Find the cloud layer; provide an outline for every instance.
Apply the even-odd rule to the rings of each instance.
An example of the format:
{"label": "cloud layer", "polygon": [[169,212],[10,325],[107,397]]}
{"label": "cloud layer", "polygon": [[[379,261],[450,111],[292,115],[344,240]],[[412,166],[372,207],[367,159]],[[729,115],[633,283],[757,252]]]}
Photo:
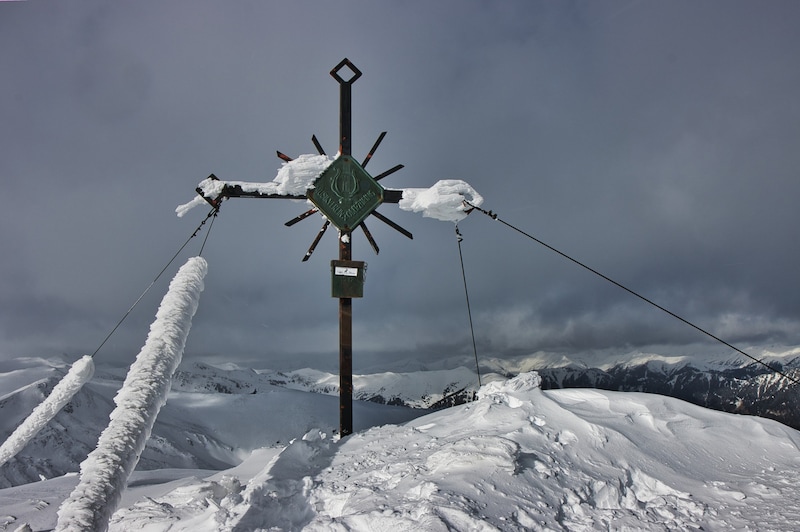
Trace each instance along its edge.
{"label": "cloud layer", "polygon": [[[198,210],[178,220],[173,208],[192,199],[196,184],[211,173],[230,181],[269,181],[281,166],[275,149],[293,156],[316,152],[309,138],[315,133],[329,154],[338,148],[338,85],[327,73],[346,56],[364,73],[353,86],[353,153],[362,158],[382,130],[389,132],[368,167],[374,175],[402,162],[406,167],[381,183],[390,188],[427,187],[442,179],[463,179],[505,220],[737,345],[800,344],[800,300],[793,289],[800,266],[797,199],[800,195],[800,73],[796,2],[501,2],[294,3],[177,1],[166,3],[5,3],[0,6],[0,140],[4,203],[0,218],[0,357],[65,353],[73,360],[95,348],[206,214]],[[309,263],[299,263],[323,222],[317,215],[289,229],[282,224],[308,208],[301,202],[243,199],[226,202],[204,251],[210,271],[185,355],[263,364],[335,364],[338,355],[337,304],[330,296],[330,260],[338,255],[334,236],[326,235]],[[655,344],[696,345],[698,333],[481,214],[473,213],[459,225],[478,342],[486,356],[552,351],[627,349]],[[454,226],[384,205],[379,211],[415,234],[412,242],[371,217],[369,226],[382,251],[375,257],[362,235],[354,235],[354,257],[369,262],[365,298],[354,303],[355,356],[379,365],[414,355],[434,361],[471,351]],[[99,356],[128,364],[142,344],[171,270],[128,318]]]}

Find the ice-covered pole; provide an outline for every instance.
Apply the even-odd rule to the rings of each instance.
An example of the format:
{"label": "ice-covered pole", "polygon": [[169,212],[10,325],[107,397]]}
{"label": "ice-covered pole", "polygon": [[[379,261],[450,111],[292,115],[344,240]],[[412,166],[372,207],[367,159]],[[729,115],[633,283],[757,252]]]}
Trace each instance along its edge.
{"label": "ice-covered pole", "polygon": [[202,257],[192,257],[175,275],[161,303],[145,343],[130,369],[123,385],[115,398],[116,407],[110,416],[110,423],[101,435],[96,448],[81,465],[79,483],[59,509],[56,531],[106,531],[111,516],[117,508],[129,476],[134,469],[149,437],[160,409],[166,402],[173,374],[181,360],[185,344],[203,287],[203,279],[207,271],[207,263]]}
{"label": "ice-covered pole", "polygon": [[71,399],[94,374],[94,365],[91,356],[85,356],[74,363],[66,375],[53,389],[49,396],[33,410],[31,414],[23,421],[0,447],[0,466],[13,457],[30,442]]}

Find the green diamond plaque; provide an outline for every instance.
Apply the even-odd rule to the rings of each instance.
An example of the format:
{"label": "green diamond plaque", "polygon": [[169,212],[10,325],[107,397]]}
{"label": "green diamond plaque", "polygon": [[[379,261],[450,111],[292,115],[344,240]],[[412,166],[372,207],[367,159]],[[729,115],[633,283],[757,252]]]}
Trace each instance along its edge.
{"label": "green diamond plaque", "polygon": [[344,232],[349,232],[356,228],[363,220],[383,202],[384,190],[351,156],[342,155],[333,162],[317,179],[314,183],[314,188],[308,190],[307,196],[318,209],[324,215],[340,230]]}

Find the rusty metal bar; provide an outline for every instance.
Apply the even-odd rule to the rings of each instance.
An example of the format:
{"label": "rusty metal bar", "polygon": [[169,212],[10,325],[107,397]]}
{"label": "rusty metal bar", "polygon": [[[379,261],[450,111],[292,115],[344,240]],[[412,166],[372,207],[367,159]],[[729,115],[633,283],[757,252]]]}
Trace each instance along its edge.
{"label": "rusty metal bar", "polygon": [[352,151],[352,134],[351,111],[351,85],[348,83],[342,83],[340,86],[340,147],[339,151],[341,155],[351,155]]}
{"label": "rusty metal bar", "polygon": [[314,214],[318,209],[314,207],[290,220],[285,222],[285,226],[290,227],[299,222]]}
{"label": "rusty metal bar", "polygon": [[353,389],[352,366],[352,298],[339,298],[340,338],[340,356],[339,360],[340,370],[340,436],[344,437],[353,433],[353,412],[352,399]]}
{"label": "rusty metal bar", "polygon": [[[217,198],[218,199],[224,197],[244,197],[261,198],[284,199],[307,199],[306,195],[297,195],[275,194],[262,193],[257,191],[244,191],[240,185],[225,184],[222,191]],[[203,189],[199,187],[195,189],[198,194],[203,195]],[[210,200],[204,196],[203,196],[205,200],[210,202]]]}
{"label": "rusty metal bar", "polygon": [[387,133],[385,131],[380,134],[378,138],[367,155],[361,165],[364,169],[368,163],[371,159],[378,147]]}
{"label": "rusty metal bar", "polygon": [[314,136],[313,134],[311,139],[319,154],[320,155],[326,155],[326,154],[319,141],[315,135]]}
{"label": "rusty metal bar", "polygon": [[384,189],[384,194],[383,203],[399,203],[403,196],[403,190],[393,189]]}
{"label": "rusty metal bar", "polygon": [[308,250],[305,256],[303,257],[302,262],[307,261],[313,253],[316,247],[330,224],[330,220],[326,220]]}
{"label": "rusty metal bar", "polygon": [[370,213],[377,218],[396,230],[404,235],[410,239],[413,239],[413,235],[408,231],[375,210]]}
{"label": "rusty metal bar", "polygon": [[[340,436],[344,437],[353,433],[353,420],[352,397],[353,389],[352,366],[352,298],[339,298],[339,314],[340,348],[339,364],[340,368]],[[351,244],[352,234],[341,232],[339,238],[339,260],[352,260],[352,249]]]}
{"label": "rusty metal bar", "polygon": [[286,162],[290,162],[294,159],[289,156],[279,151],[276,152],[278,157]]}
{"label": "rusty metal bar", "polygon": [[384,172],[373,178],[375,181],[379,181],[381,179],[403,168],[405,166],[401,164],[399,164],[394,167]]}
{"label": "rusty metal bar", "polygon": [[359,225],[363,231],[368,241],[376,254],[379,254],[380,250],[370,231],[368,229],[365,223],[362,221]]}
{"label": "rusty metal bar", "polygon": [[[353,433],[352,390],[352,298],[339,298],[340,352],[340,437],[344,437]],[[336,79],[340,86],[340,147],[339,152],[341,156],[350,156],[352,151],[351,94],[351,86],[362,74],[346,57],[331,71],[331,75]],[[339,239],[339,260],[352,260],[351,232],[340,232]],[[346,66],[354,75],[346,80],[338,74]]]}
{"label": "rusty metal bar", "polygon": [[[361,76],[361,72],[349,59],[345,58],[331,71],[331,75],[335,78],[340,85],[340,147],[339,151],[341,155],[352,155],[352,123],[351,119],[352,101],[351,85]],[[339,73],[346,66],[354,75],[348,79],[344,79]]]}

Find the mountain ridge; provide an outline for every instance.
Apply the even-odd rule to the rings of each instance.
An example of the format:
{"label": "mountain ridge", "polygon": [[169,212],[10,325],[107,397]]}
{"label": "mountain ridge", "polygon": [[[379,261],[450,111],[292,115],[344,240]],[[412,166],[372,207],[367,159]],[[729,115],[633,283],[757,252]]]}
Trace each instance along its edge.
{"label": "mountain ridge", "polygon": [[[220,365],[191,361],[180,366],[173,379],[169,400],[141,457],[138,470],[171,468],[219,470],[234,466],[256,447],[285,445],[285,429],[271,430],[270,419],[279,419],[292,428],[294,438],[317,426],[334,433],[337,416],[338,375],[308,368],[290,371],[258,370],[227,363]],[[537,369],[542,389],[587,388],[666,395],[715,410],[771,418],[800,430],[800,404],[796,385],[760,366],[733,358],[712,364],[704,363],[701,368],[679,357],[641,357],[647,361],[637,366],[628,361],[602,369],[563,359],[559,363]],[[98,368],[96,376],[19,455],[0,468],[0,488],[77,471],[77,466],[95,446],[100,428],[104,426],[113,407],[113,397],[124,379],[124,368]],[[389,418],[406,421],[432,410],[471,402],[478,390],[476,372],[463,368],[404,373],[390,372],[354,376],[354,395],[357,410],[370,409],[370,403],[397,407]],[[0,375],[0,410],[3,414],[0,437],[6,437],[47,394],[66,371],[53,360],[37,366],[35,359],[27,359]],[[227,410],[255,412],[253,421],[263,423],[248,434],[238,436],[236,444],[226,437],[224,427],[212,433],[204,432],[203,413]],[[489,361],[482,374],[483,384],[511,379],[521,364],[518,359],[505,368],[496,361]],[[798,371],[800,357],[783,357],[771,361],[787,371]],[[315,408],[310,412],[295,411],[294,404],[309,404],[308,393]],[[16,387],[22,377],[32,381]]]}

